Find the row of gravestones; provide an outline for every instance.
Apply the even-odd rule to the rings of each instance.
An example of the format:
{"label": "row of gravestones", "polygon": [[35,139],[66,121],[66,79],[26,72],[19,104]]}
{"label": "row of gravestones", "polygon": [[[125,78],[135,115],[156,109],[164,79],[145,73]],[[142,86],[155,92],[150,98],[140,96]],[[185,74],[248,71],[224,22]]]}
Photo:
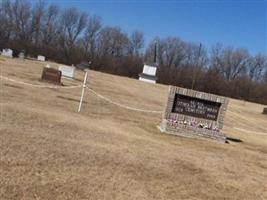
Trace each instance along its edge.
{"label": "row of gravestones", "polygon": [[[24,51],[19,52],[15,51],[14,51],[11,49],[3,49],[1,53],[2,56],[13,58],[13,57],[17,57],[23,59],[25,58],[25,54]],[[45,61],[45,57],[41,55],[38,55],[37,58],[38,61]]]}
{"label": "row of gravestones", "polygon": [[[50,68],[50,66],[51,65],[47,64],[42,73],[42,80],[45,80],[53,83],[60,84],[61,84],[61,76],[63,76],[65,78],[69,78],[73,79],[74,78],[75,68],[73,67],[61,65],[59,66],[58,70]],[[7,57],[13,58],[14,53],[12,49],[3,49],[1,55]],[[43,62],[47,59],[43,56],[38,54],[37,59],[39,61],[43,61]],[[25,55],[23,51],[18,54],[18,56],[19,58],[24,59],[25,57]]]}

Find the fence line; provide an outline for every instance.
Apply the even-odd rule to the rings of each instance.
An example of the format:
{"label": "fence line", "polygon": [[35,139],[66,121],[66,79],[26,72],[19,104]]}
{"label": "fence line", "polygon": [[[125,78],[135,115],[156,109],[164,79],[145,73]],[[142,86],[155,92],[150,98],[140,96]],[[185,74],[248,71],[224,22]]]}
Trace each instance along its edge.
{"label": "fence line", "polygon": [[28,83],[21,81],[16,80],[3,76],[0,75],[0,79],[2,79],[12,82],[28,86],[32,87],[41,88],[59,89],[69,89],[78,88],[82,87],[82,83],[81,85],[67,86],[55,86],[43,85],[45,84],[41,85]]}
{"label": "fence line", "polygon": [[110,103],[122,108],[134,111],[140,112],[155,113],[162,113],[162,111],[149,110],[143,109],[135,108],[128,106],[120,104],[109,99],[98,93],[92,89],[88,87],[87,88],[87,89],[98,97]]}
{"label": "fence line", "polygon": [[[128,106],[115,102],[104,96],[98,93],[92,89],[88,87],[86,87],[88,90],[98,97],[112,104],[122,108],[130,110],[139,112],[154,113],[162,113],[162,111],[150,110],[136,108]],[[63,89],[81,88],[82,87],[82,83],[81,85],[69,86],[58,86],[40,85],[28,83],[21,81],[16,80],[0,75],[0,79],[6,80],[12,82],[24,85],[32,87],[41,88],[61,89]]]}

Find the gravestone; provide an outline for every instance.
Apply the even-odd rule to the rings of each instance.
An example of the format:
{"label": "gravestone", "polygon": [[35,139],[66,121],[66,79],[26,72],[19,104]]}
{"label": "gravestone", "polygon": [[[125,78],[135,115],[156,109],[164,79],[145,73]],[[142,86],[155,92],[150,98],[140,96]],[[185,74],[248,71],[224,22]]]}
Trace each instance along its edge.
{"label": "gravestone", "polygon": [[60,71],[56,69],[44,67],[43,70],[41,79],[45,81],[46,81],[57,84],[61,84],[61,71]]}
{"label": "gravestone", "polygon": [[45,61],[45,57],[40,55],[38,55],[37,58],[38,61],[43,61],[44,62]]}
{"label": "gravestone", "polygon": [[267,115],[267,107],[263,109],[263,113],[261,113]]}
{"label": "gravestone", "polygon": [[13,51],[10,49],[4,49],[3,48],[2,53],[1,55],[7,57],[13,58]]}
{"label": "gravestone", "polygon": [[76,69],[77,68],[82,70],[89,69],[92,62],[91,61],[87,62],[88,61],[82,61],[81,63],[76,65]]}
{"label": "gravestone", "polygon": [[69,78],[73,79],[74,78],[75,68],[73,67],[61,65],[62,66],[59,66],[58,70],[62,72],[62,76],[65,78]]}
{"label": "gravestone", "polygon": [[144,65],[143,70],[143,72],[139,74],[139,80],[150,83],[154,83],[155,84],[157,79],[156,75],[157,67],[148,65]]}
{"label": "gravestone", "polygon": [[226,142],[226,136],[220,131],[222,130],[224,117],[228,103],[228,99],[224,97],[216,95],[206,93],[183,88],[171,86],[169,92],[169,94],[166,107],[160,127],[161,131],[172,134],[177,135],[189,137],[200,138],[214,139],[222,142]]}
{"label": "gravestone", "polygon": [[18,56],[20,59],[24,59],[25,57],[25,56],[24,52],[20,52]]}

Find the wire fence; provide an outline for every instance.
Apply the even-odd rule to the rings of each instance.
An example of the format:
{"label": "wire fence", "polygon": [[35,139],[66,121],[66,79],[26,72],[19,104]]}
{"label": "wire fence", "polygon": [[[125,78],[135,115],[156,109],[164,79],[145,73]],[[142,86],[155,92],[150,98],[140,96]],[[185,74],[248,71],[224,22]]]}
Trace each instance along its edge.
{"label": "wire fence", "polygon": [[0,79],[6,80],[12,82],[28,86],[32,87],[41,88],[59,89],[70,89],[82,87],[82,84],[78,85],[70,86],[53,86],[45,84],[39,85],[41,84],[34,84],[28,83],[21,81],[12,79],[4,76],[0,76]]}
{"label": "wire fence", "polygon": [[[90,89],[87,85],[86,89],[93,94],[99,98],[109,103],[125,109],[138,112],[151,113],[159,114],[163,112],[162,111],[156,110],[150,110],[138,108],[133,107],[126,105],[121,104],[112,100],[111,99],[100,94],[91,88]],[[82,88],[83,84],[71,86],[53,86],[45,84],[39,85],[40,84],[35,84],[27,83],[22,81],[16,80],[0,75],[0,79],[3,80],[9,81],[15,83],[20,84],[31,87],[39,88],[43,88],[60,89],[67,89]]]}
{"label": "wire fence", "polygon": [[137,108],[132,107],[128,106],[115,102],[108,98],[98,93],[94,90],[88,87],[87,88],[88,90],[95,95],[100,98],[111,104],[115,105],[122,108],[130,110],[139,112],[154,113],[162,113],[162,111],[150,110],[143,109]]}

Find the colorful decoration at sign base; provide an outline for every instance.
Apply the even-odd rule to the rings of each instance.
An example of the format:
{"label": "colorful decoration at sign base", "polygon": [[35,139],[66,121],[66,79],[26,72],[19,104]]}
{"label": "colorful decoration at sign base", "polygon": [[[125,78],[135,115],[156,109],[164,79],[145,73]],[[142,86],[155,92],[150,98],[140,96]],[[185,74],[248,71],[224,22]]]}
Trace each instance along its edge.
{"label": "colorful decoration at sign base", "polygon": [[160,130],[167,133],[177,135],[189,137],[199,138],[214,139],[221,142],[226,142],[226,136],[221,132],[223,125],[224,116],[227,108],[228,103],[228,99],[224,97],[216,95],[206,93],[183,88],[178,87],[170,86],[169,94],[165,110],[163,114],[163,118],[160,126]]}

